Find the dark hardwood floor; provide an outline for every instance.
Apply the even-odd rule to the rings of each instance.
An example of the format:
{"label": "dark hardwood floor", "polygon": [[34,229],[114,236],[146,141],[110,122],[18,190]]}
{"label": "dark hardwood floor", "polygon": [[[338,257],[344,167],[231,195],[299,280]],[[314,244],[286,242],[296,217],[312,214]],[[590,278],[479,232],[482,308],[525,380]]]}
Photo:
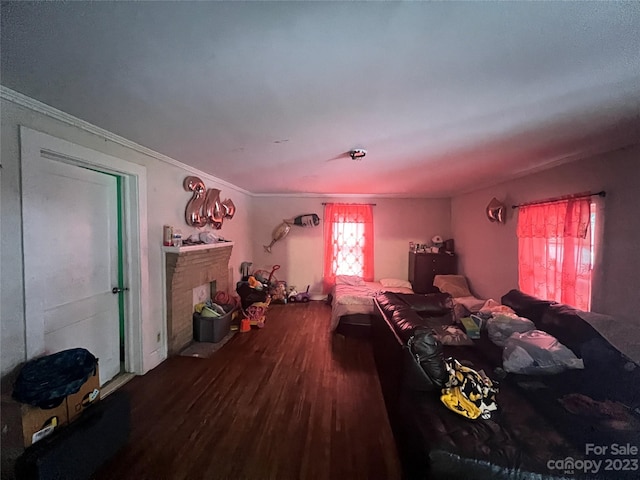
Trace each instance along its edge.
{"label": "dark hardwood floor", "polygon": [[132,429],[130,442],[95,475],[96,479],[394,479],[401,478],[400,466],[386,413],[369,340],[330,334],[329,329],[330,307],[319,301],[305,304],[271,305],[264,329],[236,335],[209,359],[172,357],[146,375],[135,378],[122,388],[132,395]]}

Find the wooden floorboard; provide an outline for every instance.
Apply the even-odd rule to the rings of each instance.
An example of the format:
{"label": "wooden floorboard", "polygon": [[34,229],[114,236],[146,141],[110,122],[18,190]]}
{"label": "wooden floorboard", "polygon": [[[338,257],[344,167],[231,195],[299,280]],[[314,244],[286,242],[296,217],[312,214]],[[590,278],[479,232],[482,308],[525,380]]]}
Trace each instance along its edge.
{"label": "wooden floorboard", "polygon": [[320,301],[305,304],[271,305],[265,328],[237,335],[210,358],[172,357],[146,375],[135,378],[122,388],[130,393],[132,400],[132,429],[130,442],[95,475],[96,480],[127,479],[400,479],[400,467],[377,376],[371,348],[368,339],[347,337],[329,333],[330,308]]}

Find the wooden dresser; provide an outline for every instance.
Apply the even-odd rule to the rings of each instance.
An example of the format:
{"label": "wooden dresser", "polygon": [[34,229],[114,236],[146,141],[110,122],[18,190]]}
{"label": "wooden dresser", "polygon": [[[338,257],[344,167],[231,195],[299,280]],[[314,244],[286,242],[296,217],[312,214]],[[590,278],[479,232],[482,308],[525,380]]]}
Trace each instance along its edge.
{"label": "wooden dresser", "polygon": [[445,253],[421,253],[409,252],[409,273],[408,278],[412,285],[413,289],[416,293],[428,293],[433,291],[433,281],[435,275],[453,274],[457,274],[457,260],[456,256]]}

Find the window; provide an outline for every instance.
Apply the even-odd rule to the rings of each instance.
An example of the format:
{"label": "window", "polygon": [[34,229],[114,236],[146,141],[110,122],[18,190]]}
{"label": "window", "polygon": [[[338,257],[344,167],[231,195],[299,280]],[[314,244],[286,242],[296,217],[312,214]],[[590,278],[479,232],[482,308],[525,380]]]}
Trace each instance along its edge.
{"label": "window", "polygon": [[373,210],[371,205],[333,204],[325,205],[324,224],[325,253],[324,264],[324,280],[326,292],[334,284],[336,275],[353,275],[362,277],[366,281],[373,281]]}
{"label": "window", "polygon": [[557,301],[584,310],[589,310],[591,302],[591,283],[594,254],[596,210],[588,196],[535,205],[521,206],[518,218],[518,234],[519,288],[524,292],[544,299]]}
{"label": "window", "polygon": [[364,269],[364,249],[362,240],[364,240],[364,224],[352,223],[342,223],[341,228],[334,228],[332,241],[334,252],[332,266],[332,270],[335,275],[353,275],[363,277]]}

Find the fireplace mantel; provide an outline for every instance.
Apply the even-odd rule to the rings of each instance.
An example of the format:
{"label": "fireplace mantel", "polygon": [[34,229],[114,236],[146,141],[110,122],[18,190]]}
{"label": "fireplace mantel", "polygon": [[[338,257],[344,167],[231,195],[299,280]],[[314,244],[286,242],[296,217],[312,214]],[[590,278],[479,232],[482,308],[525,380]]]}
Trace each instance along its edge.
{"label": "fireplace mantel", "polygon": [[217,242],[219,243],[176,247],[163,247],[163,267],[165,275],[164,288],[164,297],[166,301],[166,318],[168,355],[176,355],[193,341],[193,289],[204,284],[216,281],[217,290],[229,293],[229,261],[234,242]]}
{"label": "fireplace mantel", "polygon": [[217,248],[222,248],[235,245],[233,242],[216,242],[218,243],[208,244],[184,245],[179,247],[169,246],[163,246],[162,248],[164,252],[169,253],[183,253],[201,250],[205,250]]}

